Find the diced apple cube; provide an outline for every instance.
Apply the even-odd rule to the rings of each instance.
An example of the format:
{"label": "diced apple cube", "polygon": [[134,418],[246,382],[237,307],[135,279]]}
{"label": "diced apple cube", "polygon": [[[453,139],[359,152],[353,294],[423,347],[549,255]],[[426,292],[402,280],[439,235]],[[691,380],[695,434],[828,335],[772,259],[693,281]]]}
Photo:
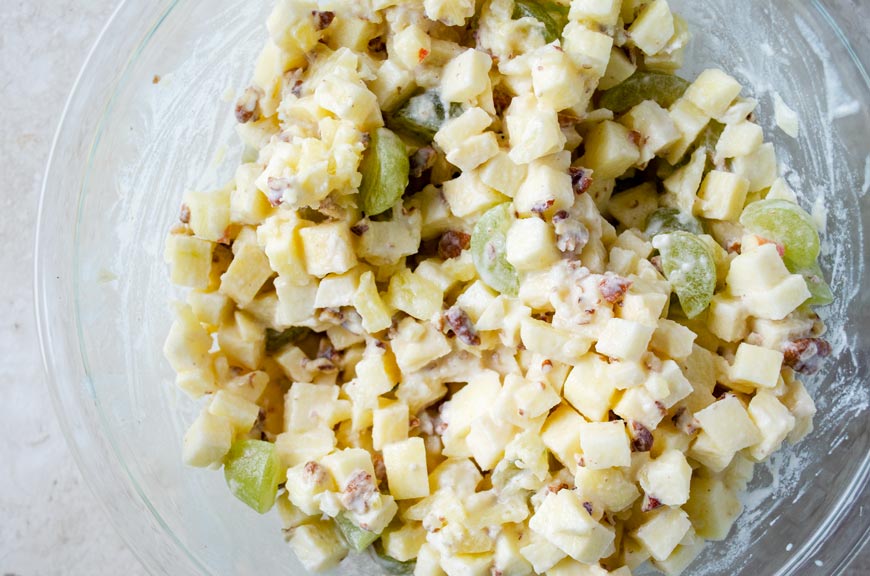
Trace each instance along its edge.
{"label": "diced apple cube", "polygon": [[318,572],[327,570],[336,566],[347,554],[347,549],[334,524],[330,521],[322,521],[300,526],[293,531],[288,542],[296,557],[308,572]]}
{"label": "diced apple cube", "polygon": [[392,340],[392,347],[399,367],[404,374],[409,374],[418,370],[430,362],[446,355],[451,351],[451,347],[445,336],[441,333],[429,322],[422,325],[410,318],[406,318],[399,324],[397,336]]}
{"label": "diced apple cube", "polygon": [[552,108],[558,112],[573,107],[585,108],[591,96],[592,90],[587,90],[586,84],[583,77],[579,73],[572,60],[561,47],[547,45],[532,53],[531,72],[534,95],[543,106]]}
{"label": "diced apple cube", "polygon": [[[451,119],[444,123],[435,135],[434,142],[445,152],[459,148],[463,142],[472,137],[481,133],[492,124],[492,118],[484,109],[477,107],[471,107],[463,112],[459,117]],[[467,52],[474,52],[470,48]]]}
{"label": "diced apple cube", "polygon": [[758,318],[770,320],[781,320],[785,318],[810,298],[811,294],[803,276],[799,274],[791,274],[777,285],[765,291],[760,291],[745,297],[747,308],[750,314]]}
{"label": "diced apple cube", "polygon": [[684,572],[700,554],[703,550],[705,546],[704,540],[696,536],[690,531],[681,542],[665,560],[655,560],[651,563],[667,576],[678,576]]}
{"label": "diced apple cube", "polygon": [[[413,72],[403,63],[399,64],[395,59],[387,59],[382,62],[378,69],[377,76],[368,83],[369,88],[376,96],[380,107],[383,111],[392,112],[410,97],[416,87]],[[347,19],[361,21],[355,17]],[[333,24],[341,19],[339,15]]]}
{"label": "diced apple cube", "polygon": [[506,259],[517,269],[523,271],[548,267],[560,259],[561,255],[556,247],[555,235],[552,226],[540,218],[533,217],[529,218],[516,219],[511,226],[506,235]]}
{"label": "diced apple cube", "polygon": [[580,441],[580,426],[586,422],[584,418],[568,405],[563,403],[555,410],[548,417],[541,432],[541,438],[548,450],[567,468],[572,469],[576,466],[577,458],[582,452]]}
{"label": "diced apple cube", "polygon": [[636,500],[641,495],[634,482],[630,481],[627,476],[622,470],[614,468],[597,470],[582,466],[576,466],[575,481],[580,498],[591,503],[594,511],[604,511],[616,513],[628,509]]}
{"label": "diced apple cube", "polygon": [[653,327],[620,318],[611,318],[604,327],[595,346],[597,352],[609,357],[629,361],[638,361],[645,351],[655,330]]}
{"label": "diced apple cube", "polygon": [[187,465],[199,467],[207,467],[220,463],[229,450],[232,444],[234,432],[232,423],[226,418],[215,415],[207,411],[203,411],[192,424],[185,434],[183,446],[183,460]]}
{"label": "diced apple cube", "polygon": [[689,516],[696,534],[702,538],[716,541],[720,541],[725,539],[743,507],[736,493],[729,489],[720,477],[695,476],[691,482],[691,497],[684,507]]}
{"label": "diced apple cube", "polygon": [[784,440],[795,427],[796,420],[789,411],[787,407],[780,402],[773,393],[763,390],[759,390],[750,402],[748,409],[750,415],[761,433],[762,440],[750,448],[750,454],[756,461],[763,461],[779,448]]}
{"label": "diced apple cube", "polygon": [[426,541],[426,531],[419,523],[408,523],[394,530],[388,530],[383,533],[381,540],[384,548],[384,552],[389,556],[401,562],[405,562],[413,560],[417,557],[419,552]]}
{"label": "diced apple cube", "polygon": [[296,284],[303,285],[308,284],[310,277],[306,271],[303,251],[299,231],[312,223],[281,213],[270,217],[261,225],[257,229],[257,239],[268,257],[271,268],[279,274]]}
{"label": "diced apple cube", "polygon": [[516,194],[519,187],[526,177],[526,168],[513,162],[508,154],[504,151],[500,151],[478,169],[479,177],[484,184],[504,195],[513,198]]}
{"label": "diced apple cube", "polygon": [[551,214],[571,207],[574,202],[574,195],[570,177],[566,170],[558,170],[549,163],[541,161],[535,161],[528,165],[528,172],[516,192],[514,199],[514,208],[520,216],[531,216],[545,212]]}
{"label": "diced apple cube", "polygon": [[781,400],[795,418],[795,428],[789,435],[788,439],[793,444],[797,443],[813,430],[813,417],[816,412],[816,408],[812,398],[807,391],[803,384],[799,380],[791,379],[787,383],[787,389]]}
{"label": "diced apple cube", "polygon": [[646,183],[612,196],[608,204],[608,210],[617,221],[627,228],[642,229],[650,214],[658,208],[658,200],[655,185]]}
{"label": "diced apple cube", "polygon": [[342,222],[332,222],[304,228],[299,231],[301,237],[307,271],[312,275],[321,278],[329,274],[342,274],[355,266],[357,262],[350,231],[348,225]]}
{"label": "diced apple cube", "polygon": [[414,576],[446,576],[440,565],[440,554],[435,547],[428,543],[423,543],[420,548],[416,560],[416,564],[414,570]]}
{"label": "diced apple cube", "polygon": [[378,292],[373,272],[367,271],[362,274],[359,281],[359,285],[353,296],[353,305],[362,318],[363,328],[370,333],[378,332],[389,327],[392,322],[392,314],[390,309],[383,301]]}
{"label": "diced apple cube", "polygon": [[568,16],[571,21],[586,21],[593,22],[605,26],[612,26],[616,24],[618,20],[620,12],[620,1],[616,0],[572,0]]}
{"label": "diced apple cube", "polygon": [[390,60],[396,60],[407,69],[411,70],[424,61],[431,51],[431,39],[420,26],[413,24],[397,32],[396,32],[388,49]]}
{"label": "diced apple cube", "polygon": [[404,312],[420,320],[429,320],[442,309],[443,294],[436,285],[404,267],[400,272],[391,278],[386,299],[391,306]]}
{"label": "diced apple cube", "polygon": [[532,531],[528,538],[528,543],[525,543],[520,549],[520,553],[525,560],[531,564],[535,574],[543,574],[557,564],[568,555],[565,552],[553,544],[546,538]]}
{"label": "diced apple cube", "polygon": [[190,307],[186,305],[179,307],[176,318],[171,326],[164,345],[163,352],[173,369],[177,372],[182,372],[186,370],[202,370],[211,368],[211,360],[209,353],[212,343],[212,338],[208,331],[202,326],[192,312]]}
{"label": "diced apple cube", "polygon": [[373,417],[372,440],[375,450],[380,450],[385,446],[390,443],[404,440],[408,438],[409,424],[409,407],[403,402],[396,402],[387,406],[373,410]]}
{"label": "diced apple cube", "polygon": [[631,388],[625,391],[613,408],[614,413],[626,420],[631,420],[639,423],[651,430],[655,428],[663,418],[666,413],[664,405],[659,402],[643,387]]}
{"label": "diced apple cube", "polygon": [[[674,166],[683,156],[702,131],[709,123],[711,117],[692,102],[683,96],[672,105],[669,110],[670,115],[675,125],[682,136],[667,152],[665,159]],[[706,159],[706,149],[699,149],[702,154]]]}
{"label": "diced apple cube", "polygon": [[534,160],[560,151],[566,142],[566,138],[560,128],[556,112],[551,108],[540,106],[533,95],[527,95],[513,98],[505,114],[504,120],[510,140],[511,150],[509,154],[512,161],[518,164],[526,164]]}
{"label": "diced apple cube", "polygon": [[584,465],[592,469],[629,466],[631,462],[631,453],[628,436],[623,421],[618,420],[609,422],[596,422],[584,423],[580,425],[580,443],[583,454]]}
{"label": "diced apple cube", "polygon": [[265,333],[262,327],[255,320],[245,313],[238,311],[234,314],[233,322],[222,325],[217,334],[218,343],[222,352],[233,362],[250,370],[257,370],[265,353]]}
{"label": "diced apple cube", "polygon": [[755,192],[771,186],[778,177],[778,168],[775,150],[772,143],[765,143],[758,147],[756,151],[748,155],[735,158],[732,163],[733,172],[749,179],[749,192]]}
{"label": "diced apple cube", "polygon": [[212,398],[208,408],[210,414],[224,418],[230,422],[239,433],[247,433],[252,428],[258,417],[260,409],[256,403],[236,395],[220,389]]}
{"label": "diced apple cube", "polygon": [[633,536],[640,541],[653,558],[657,560],[665,560],[682,541],[691,528],[691,523],[686,513],[678,508],[666,508],[653,514],[652,518],[639,527]]}
{"label": "diced apple cube", "polygon": [[221,277],[220,291],[233,299],[241,306],[245,306],[251,302],[263,285],[273,273],[267,257],[258,246],[249,244],[241,248],[235,255],[228,269]]}
{"label": "diced apple cube", "polygon": [[172,234],[166,239],[165,259],[170,265],[170,278],[172,283],[178,286],[203,289],[209,287],[214,244],[206,240],[182,234]]}
{"label": "diced apple cube", "polygon": [[596,178],[617,178],[640,160],[640,150],[630,134],[629,129],[622,125],[611,121],[604,121],[595,126],[586,137],[585,146],[585,153],[579,162],[584,166],[592,170]]}
{"label": "diced apple cube", "polygon": [[738,347],[735,357],[730,369],[730,377],[734,382],[762,388],[774,388],[777,384],[783,360],[783,352],[741,342]]}
{"label": "diced apple cube", "polygon": [[612,379],[604,377],[604,368],[606,364],[598,355],[589,353],[585,355],[572,369],[564,384],[563,393],[566,400],[587,419],[593,421],[602,421],[606,420],[616,390]]}
{"label": "diced apple cube", "polygon": [[731,261],[730,268],[725,282],[735,296],[746,296],[753,293],[770,290],[788,278],[789,273],[777,251],[775,244],[769,243],[761,246],[751,251],[745,251]]}
{"label": "diced apple cube", "polygon": [[660,319],[650,342],[650,348],[671,358],[678,359],[683,359],[689,356],[692,352],[694,342],[697,336],[692,330],[676,322],[666,319]]}
{"label": "diced apple cube", "polygon": [[442,190],[443,196],[446,201],[451,213],[456,217],[463,218],[480,213],[509,199],[483,183],[475,171],[461,173],[457,178],[444,182]]}
{"label": "diced apple cube", "polygon": [[509,422],[494,418],[489,414],[485,413],[476,418],[471,424],[470,430],[466,438],[466,443],[475,461],[482,471],[491,471],[504,455],[504,449],[517,433],[517,429]]}
{"label": "diced apple cube", "polygon": [[546,322],[530,318],[524,318],[521,323],[520,334],[523,345],[530,351],[539,353],[554,360],[573,365],[589,350],[591,343],[589,339],[554,327]]}
{"label": "diced apple cube", "polygon": [[683,453],[678,450],[667,450],[660,455],[643,466],[638,474],[638,479],[645,492],[650,498],[654,498],[663,504],[670,506],[680,506],[686,503],[689,497],[692,470]]}
{"label": "diced apple cube", "polygon": [[[578,69],[587,70],[598,79],[605,74],[610,58],[613,42],[613,38],[607,34],[592,30],[577,21],[571,21],[564,28],[562,34],[562,48]],[[611,5],[616,5],[616,2],[611,2]]]}
{"label": "diced apple cube", "polygon": [[703,217],[718,220],[736,220],[742,212],[749,186],[749,180],[737,174],[716,170],[711,170],[704,179],[698,195],[700,199],[699,212]]}
{"label": "diced apple cube", "polygon": [[655,293],[636,293],[629,291],[623,298],[621,307],[616,310],[617,317],[649,326],[656,327],[668,301],[668,296],[663,294]]}
{"label": "diced apple cube", "polygon": [[623,50],[615,46],[611,49],[611,55],[604,75],[599,82],[598,87],[599,90],[607,90],[620,84],[634,74],[637,69],[636,64],[630,60]]}
{"label": "diced apple cube", "polygon": [[643,138],[640,150],[640,163],[647,162],[664,150],[673,145],[681,138],[681,134],[669,113],[653,100],[647,100],[635,106],[621,117],[619,122],[628,128],[641,134]]}
{"label": "diced apple cube", "polygon": [[741,340],[747,336],[749,331],[748,322],[748,312],[743,302],[726,294],[720,293],[713,296],[707,315],[707,328],[717,337],[727,342],[735,342]]}
{"label": "diced apple cube", "polygon": [[717,117],[723,114],[739,94],[742,88],[739,82],[721,70],[717,69],[708,69],[701,73],[698,77],[688,88],[684,97],[695,105],[710,117]]}
{"label": "diced apple cube", "polygon": [[[717,471],[727,466],[736,452],[757,443],[761,440],[761,434],[741,402],[736,396],[727,395],[703,410],[696,412],[695,417],[700,424],[703,432],[695,441],[690,454]],[[713,457],[717,464],[712,466],[703,459],[705,455]]]}
{"label": "diced apple cube", "polygon": [[763,143],[763,131],[761,127],[755,123],[744,120],[739,122],[726,125],[716,145],[715,157],[720,161],[726,159],[749,155],[755,152]]}
{"label": "diced apple cube", "polygon": [[[333,451],[336,445],[335,433],[330,429],[323,427],[300,433],[294,432],[284,432],[276,436],[275,442],[276,450],[282,464],[288,468],[309,462],[318,460]],[[316,506],[312,514],[317,513]],[[297,506],[300,504],[294,502]]]}
{"label": "diced apple cube", "polygon": [[529,526],[532,530],[545,538],[575,560],[585,563],[592,563],[607,555],[607,549],[612,549],[615,536],[613,529],[598,523],[583,506],[582,502],[575,491],[564,489],[548,495],[529,521]]}
{"label": "diced apple cube", "polygon": [[185,202],[190,212],[189,224],[195,235],[201,239],[216,242],[224,238],[230,223],[230,188],[224,188],[219,190],[209,191],[188,191],[185,195]]}
{"label": "diced apple cube", "polygon": [[444,68],[441,81],[441,94],[447,102],[466,102],[476,97],[486,89],[489,78],[489,73],[492,63],[491,57],[484,52],[470,48],[450,61]]}
{"label": "diced apple cube", "polygon": [[278,299],[278,310],[277,314],[279,323],[286,326],[299,325],[311,319],[314,315],[316,294],[319,284],[315,278],[308,285],[298,285],[280,275],[274,282]]}
{"label": "diced apple cube", "polygon": [[402,441],[392,443],[383,447],[383,455],[390,492],[393,497],[398,500],[421,498],[429,495],[429,488],[425,446],[422,437],[413,437]]}
{"label": "diced apple cube", "polygon": [[666,0],[656,0],[646,5],[628,29],[628,34],[635,45],[648,55],[656,54],[665,47],[674,33],[674,19]]}

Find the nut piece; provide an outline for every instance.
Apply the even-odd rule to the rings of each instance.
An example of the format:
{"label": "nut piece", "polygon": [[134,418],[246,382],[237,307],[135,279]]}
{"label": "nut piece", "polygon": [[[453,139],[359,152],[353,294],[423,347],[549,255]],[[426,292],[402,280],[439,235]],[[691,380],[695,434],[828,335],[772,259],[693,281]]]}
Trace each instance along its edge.
{"label": "nut piece", "polygon": [[455,258],[460,256],[462,251],[469,248],[471,236],[464,232],[451,230],[444,233],[439,239],[437,251],[439,257],[445,260]]}
{"label": "nut piece", "polygon": [[466,313],[461,308],[454,306],[447,310],[444,314],[444,319],[450,331],[454,333],[458,339],[467,345],[472,346],[476,346],[480,345],[480,338],[472,322]]}
{"label": "nut piece", "polygon": [[819,338],[802,338],[786,343],[783,347],[784,365],[791,367],[797,372],[804,374],[813,374],[818,372],[825,358],[831,354],[832,350],[831,346],[826,340]]}
{"label": "nut piece", "polygon": [[249,86],[236,103],[235,110],[235,116],[237,121],[242,124],[259,120],[260,116],[259,105],[259,99],[264,96],[264,92],[259,87],[253,86]]}

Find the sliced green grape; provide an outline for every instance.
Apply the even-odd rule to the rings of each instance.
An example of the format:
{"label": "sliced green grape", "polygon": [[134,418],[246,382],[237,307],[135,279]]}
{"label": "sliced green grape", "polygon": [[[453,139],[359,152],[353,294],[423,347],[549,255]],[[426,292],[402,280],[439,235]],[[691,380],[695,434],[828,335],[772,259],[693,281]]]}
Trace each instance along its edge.
{"label": "sliced green grape", "polygon": [[785,200],[773,199],[758,201],[748,205],[744,210],[739,221],[746,229],[767,239],[776,242],[784,247],[783,261],[792,272],[811,268],[815,265],[820,252],[820,241],[818,232],[810,215],[796,204]]}
{"label": "sliced green grape", "polygon": [[394,130],[423,139],[427,142],[431,142],[437,132],[446,121],[461,115],[463,109],[461,105],[455,103],[448,105],[443,102],[438,90],[429,90],[410,98],[387,119],[388,126]]}
{"label": "sliced green grape", "polygon": [[311,332],[310,328],[300,327],[292,327],[282,331],[279,331],[267,328],[265,334],[265,346],[267,352],[272,353],[277,351],[289,344],[297,342],[303,338]]}
{"label": "sliced green grape", "polygon": [[373,552],[372,557],[375,561],[387,575],[398,576],[409,576],[415,573],[416,561],[413,560],[404,562],[395,559],[385,553],[380,545],[376,544],[370,548]]}
{"label": "sliced green grape", "polygon": [[609,109],[616,113],[624,112],[646,100],[653,100],[663,107],[667,108],[680,98],[689,86],[689,82],[675,75],[653,72],[639,71],[620,84],[602,93],[599,102],[599,107]]}
{"label": "sliced green grape", "polygon": [[379,128],[371,133],[371,140],[360,164],[360,170],[362,181],[359,189],[360,205],[364,213],[369,216],[378,215],[393,207],[401,198],[409,182],[410,163],[405,145],[399,137],[387,128]]}
{"label": "sliced green grape", "polygon": [[797,270],[796,273],[800,273],[804,278],[811,295],[810,299],[807,300],[806,304],[814,306],[824,306],[830,304],[835,300],[831,289],[825,280],[824,275],[817,262],[814,265],[808,268]]}
{"label": "sliced green grape", "polygon": [[544,36],[547,43],[553,42],[561,37],[562,32],[568,21],[569,6],[543,0],[515,0],[512,18],[517,19],[525,17],[530,17],[535,19],[542,23],[544,27]]}
{"label": "sliced green grape", "polygon": [[224,460],[224,472],[226,481],[232,493],[240,500],[261,514],[267,512],[274,504],[281,475],[280,463],[273,443],[250,439],[243,439],[235,442]]}
{"label": "sliced green grape", "polygon": [[698,235],[702,234],[703,232],[700,222],[693,216],[685,213],[675,208],[660,208],[651,214],[647,220],[644,232],[650,238],[654,237],[660,234],[666,234],[677,231],[683,231]]}
{"label": "sliced green grape", "polygon": [[471,250],[473,262],[482,281],[492,288],[507,295],[514,296],[519,292],[519,281],[517,271],[506,259],[506,234],[514,219],[510,203],[504,203],[489,210],[480,218],[475,227],[471,239]]}
{"label": "sliced green grape", "polygon": [[334,519],[349,546],[357,552],[361,552],[367,548],[381,536],[379,534],[360,528],[357,524],[347,517],[345,513],[341,513]]}
{"label": "sliced green grape", "polygon": [[653,239],[652,244],[660,253],[664,273],[676,293],[682,308],[688,318],[693,318],[705,310],[709,305],[715,289],[717,277],[715,261],[708,248],[698,236],[684,231],[677,231],[667,234],[660,234]]}

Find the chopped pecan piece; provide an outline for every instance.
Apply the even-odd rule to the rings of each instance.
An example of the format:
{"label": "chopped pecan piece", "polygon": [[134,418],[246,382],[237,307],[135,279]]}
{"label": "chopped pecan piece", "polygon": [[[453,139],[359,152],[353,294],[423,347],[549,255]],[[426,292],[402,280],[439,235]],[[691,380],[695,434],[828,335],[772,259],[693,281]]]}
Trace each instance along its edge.
{"label": "chopped pecan piece", "polygon": [[820,338],[801,338],[787,343],[783,346],[784,364],[792,368],[797,372],[804,374],[814,374],[820,369],[822,363],[826,357],[830,356],[832,349],[831,345],[825,340]]}
{"label": "chopped pecan piece", "polygon": [[189,224],[191,215],[190,209],[186,203],[182,203],[180,209],[179,218],[180,222],[185,224]]}
{"label": "chopped pecan piece", "polygon": [[599,284],[600,291],[604,300],[612,304],[619,302],[623,299],[625,294],[631,286],[632,282],[625,278],[613,275],[606,275]]}
{"label": "chopped pecan piece", "polygon": [[361,221],[350,228],[350,231],[355,235],[359,237],[369,230],[369,225],[365,221]]}
{"label": "chopped pecan piece", "polygon": [[323,11],[315,10],[311,12],[315,22],[315,28],[318,30],[323,30],[330,26],[333,21],[335,17],[335,13],[331,11]]}
{"label": "chopped pecan piece", "polygon": [[437,250],[438,256],[443,259],[452,259],[460,256],[462,251],[469,248],[471,236],[465,232],[450,230],[441,235],[439,240]]}
{"label": "chopped pecan piece", "polygon": [[629,433],[631,437],[631,450],[634,452],[649,452],[653,445],[654,439],[652,434],[649,429],[642,424],[632,420],[630,422]]}
{"label": "chopped pecan piece", "polygon": [[303,481],[313,485],[319,485],[325,482],[326,478],[326,471],[324,467],[318,463],[313,461],[308,461],[303,468]]}
{"label": "chopped pecan piece", "polygon": [[359,514],[365,514],[370,509],[371,501],[376,493],[376,488],[371,474],[363,470],[358,470],[353,475],[348,482],[340,497],[340,501],[345,508],[350,511]]}
{"label": "chopped pecan piece", "polygon": [[458,339],[467,345],[472,346],[476,346],[480,345],[480,338],[471,320],[466,313],[461,308],[454,306],[449,309],[444,313],[443,317],[451,332],[455,334]]}
{"label": "chopped pecan piece", "polygon": [[658,508],[662,506],[662,504],[659,500],[654,497],[649,495],[645,495],[642,506],[642,512],[647,512]]}
{"label": "chopped pecan piece", "polygon": [[269,177],[267,181],[268,192],[267,193],[267,198],[272,206],[276,207],[283,203],[283,195],[290,187],[290,181],[286,178]]}
{"label": "chopped pecan piece", "polygon": [[560,211],[553,218],[555,234],[556,234],[556,246],[562,253],[572,255],[578,255],[586,245],[590,236],[588,230],[582,222],[573,218],[568,217],[567,213]]}
{"label": "chopped pecan piece", "polygon": [[425,172],[434,166],[437,156],[435,149],[430,146],[426,146],[418,149],[410,158],[410,176],[414,178],[421,178]]}
{"label": "chopped pecan piece", "polygon": [[259,100],[264,94],[262,90],[255,86],[249,86],[244,92],[237,102],[235,108],[235,116],[237,121],[242,124],[258,120],[260,116],[259,107]]}
{"label": "chopped pecan piece", "polygon": [[592,175],[592,171],[581,167],[571,167],[569,170],[569,174],[571,178],[572,186],[574,193],[578,195],[587,192],[593,181]]}

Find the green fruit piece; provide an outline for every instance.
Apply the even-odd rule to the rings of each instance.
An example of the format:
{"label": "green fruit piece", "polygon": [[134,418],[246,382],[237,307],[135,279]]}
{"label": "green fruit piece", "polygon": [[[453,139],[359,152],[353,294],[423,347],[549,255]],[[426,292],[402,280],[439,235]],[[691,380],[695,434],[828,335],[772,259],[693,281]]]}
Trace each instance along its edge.
{"label": "green fruit piece", "polygon": [[516,296],[519,289],[519,279],[516,269],[506,260],[506,234],[514,219],[510,203],[504,203],[489,210],[479,219],[473,231],[471,239],[471,250],[473,262],[482,281],[493,289],[510,296]]}
{"label": "green fruit piece", "polygon": [[660,208],[651,214],[647,220],[644,233],[650,238],[654,237],[660,234],[666,234],[677,231],[683,231],[698,235],[702,234],[703,232],[700,222],[693,216],[685,213],[675,208]]}
{"label": "green fruit piece", "polygon": [[281,475],[280,463],[273,443],[257,440],[243,439],[235,442],[224,460],[224,470],[225,478],[231,492],[240,500],[261,514],[267,512],[274,504]]}
{"label": "green fruit piece", "polygon": [[390,128],[399,132],[420,138],[426,142],[431,142],[438,131],[445,122],[460,115],[463,110],[461,105],[455,103],[448,105],[443,102],[438,90],[430,90],[410,98],[386,120]]}
{"label": "green fruit piece", "polygon": [[512,18],[517,19],[525,17],[530,17],[540,22],[544,27],[544,36],[547,43],[552,42],[560,38],[563,30],[568,21],[568,17],[569,7],[555,2],[527,0],[515,0]]}
{"label": "green fruit piece", "polygon": [[806,304],[814,306],[824,306],[830,304],[835,300],[831,289],[824,279],[824,275],[817,262],[811,267],[796,271],[804,277],[811,296],[807,301]]}
{"label": "green fruit piece", "polygon": [[265,334],[265,344],[266,352],[273,353],[279,350],[289,344],[297,342],[306,336],[312,331],[308,328],[302,327],[292,327],[282,331],[279,331],[267,328]]}
{"label": "green fruit piece", "polygon": [[684,231],[676,231],[671,233],[658,235],[652,240],[653,246],[660,252],[663,271],[676,294],[683,310],[688,318],[693,318],[705,310],[710,304],[716,285],[717,276],[714,258],[703,241],[695,235]]}
{"label": "green fruit piece", "polygon": [[381,536],[378,534],[361,528],[344,513],[340,513],[335,519],[337,525],[349,546],[357,552],[361,552],[367,548]]}
{"label": "green fruit piece", "polygon": [[599,107],[609,109],[616,113],[621,113],[626,111],[646,100],[653,100],[666,109],[670,107],[677,99],[681,97],[689,86],[689,82],[677,76],[663,73],[639,71],[620,84],[602,93],[599,102]]}
{"label": "green fruit piece", "polygon": [[739,221],[746,229],[767,239],[776,242],[784,247],[783,259],[787,267],[792,271],[811,268],[815,265],[820,252],[820,238],[811,216],[798,205],[785,200],[773,199],[758,201],[748,205],[744,210]]}
{"label": "green fruit piece", "polygon": [[393,207],[401,198],[409,182],[410,165],[406,148],[403,142],[395,133],[385,128],[379,128],[371,133],[371,140],[360,164],[360,171],[362,175],[362,181],[359,189],[360,205],[364,213],[369,216],[378,215]]}
{"label": "green fruit piece", "polygon": [[416,562],[414,560],[403,562],[395,559],[385,553],[380,545],[376,544],[371,549],[373,552],[372,557],[386,575],[397,576],[409,576],[415,573]]}

